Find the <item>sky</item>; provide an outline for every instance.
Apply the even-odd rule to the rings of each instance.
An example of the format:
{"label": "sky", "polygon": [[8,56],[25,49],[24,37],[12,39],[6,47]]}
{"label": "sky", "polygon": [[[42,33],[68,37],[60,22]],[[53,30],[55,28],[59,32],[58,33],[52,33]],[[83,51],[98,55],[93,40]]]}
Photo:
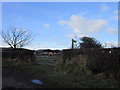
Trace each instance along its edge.
{"label": "sky", "polygon": [[[31,33],[32,37],[32,41],[29,45],[25,46],[25,48],[38,50],[36,49],[66,49],[71,47],[71,39],[78,39],[84,36],[94,37],[97,40],[103,44],[108,42],[108,45],[114,45],[116,46],[118,42],[118,3],[116,2],[3,2],[2,5],[2,28],[5,32],[10,26],[13,26],[17,28],[21,28]],[[3,41],[0,45],[1,46],[7,46]]]}

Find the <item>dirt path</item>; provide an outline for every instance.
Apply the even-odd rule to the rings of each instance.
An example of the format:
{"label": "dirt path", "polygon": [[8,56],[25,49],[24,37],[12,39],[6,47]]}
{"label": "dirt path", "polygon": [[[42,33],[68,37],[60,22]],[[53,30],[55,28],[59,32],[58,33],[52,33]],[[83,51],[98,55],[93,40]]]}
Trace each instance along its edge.
{"label": "dirt path", "polygon": [[30,76],[26,75],[25,74],[18,71],[12,70],[6,68],[2,68],[2,88],[6,88],[10,87],[13,88],[11,87],[16,88],[46,88],[46,86],[44,84],[40,85],[32,83],[31,80],[34,79]]}

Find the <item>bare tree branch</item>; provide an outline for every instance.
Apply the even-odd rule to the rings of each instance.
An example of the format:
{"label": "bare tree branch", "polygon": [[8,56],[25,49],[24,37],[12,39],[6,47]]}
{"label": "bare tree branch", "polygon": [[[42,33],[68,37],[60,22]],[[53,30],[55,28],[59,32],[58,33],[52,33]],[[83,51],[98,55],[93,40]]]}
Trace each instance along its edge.
{"label": "bare tree branch", "polygon": [[10,47],[15,48],[20,48],[24,46],[29,44],[30,43],[32,39],[31,40],[31,36],[26,30],[22,29],[18,29],[14,27],[12,27],[5,32],[2,31],[2,37],[4,40]]}

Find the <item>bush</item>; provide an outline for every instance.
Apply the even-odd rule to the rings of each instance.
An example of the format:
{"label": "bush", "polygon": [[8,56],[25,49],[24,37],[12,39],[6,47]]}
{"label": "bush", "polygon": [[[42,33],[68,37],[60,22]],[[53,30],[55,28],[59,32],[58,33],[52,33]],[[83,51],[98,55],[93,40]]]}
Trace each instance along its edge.
{"label": "bush", "polygon": [[6,50],[2,51],[2,59],[3,61],[7,59],[7,60],[11,60],[16,62],[19,63],[35,63],[35,60],[34,51],[25,49],[19,49],[13,50],[15,49],[8,49],[10,50]]}
{"label": "bush", "polygon": [[59,57],[56,64],[56,71],[58,67],[59,69],[57,70],[66,71],[68,72],[70,69],[70,73],[72,69],[74,73],[74,69],[75,71],[77,67],[77,70],[84,70],[89,69],[87,70],[93,71],[91,72],[95,74],[100,73],[105,73],[106,76],[109,77],[109,74],[112,73],[113,73],[115,78],[117,79],[117,74],[120,68],[120,62],[118,58],[119,58],[120,50],[119,50],[120,48],[116,48],[100,49],[102,48],[98,49],[85,49],[81,48],[83,49],[73,49],[63,50],[62,56]]}

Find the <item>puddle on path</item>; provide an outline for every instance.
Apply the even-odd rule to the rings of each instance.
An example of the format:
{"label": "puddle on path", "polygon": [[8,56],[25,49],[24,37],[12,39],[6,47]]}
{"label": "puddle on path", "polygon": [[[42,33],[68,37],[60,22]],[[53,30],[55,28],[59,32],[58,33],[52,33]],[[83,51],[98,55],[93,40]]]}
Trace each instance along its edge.
{"label": "puddle on path", "polygon": [[33,83],[41,85],[44,84],[39,80],[35,79],[30,81],[34,82]]}

